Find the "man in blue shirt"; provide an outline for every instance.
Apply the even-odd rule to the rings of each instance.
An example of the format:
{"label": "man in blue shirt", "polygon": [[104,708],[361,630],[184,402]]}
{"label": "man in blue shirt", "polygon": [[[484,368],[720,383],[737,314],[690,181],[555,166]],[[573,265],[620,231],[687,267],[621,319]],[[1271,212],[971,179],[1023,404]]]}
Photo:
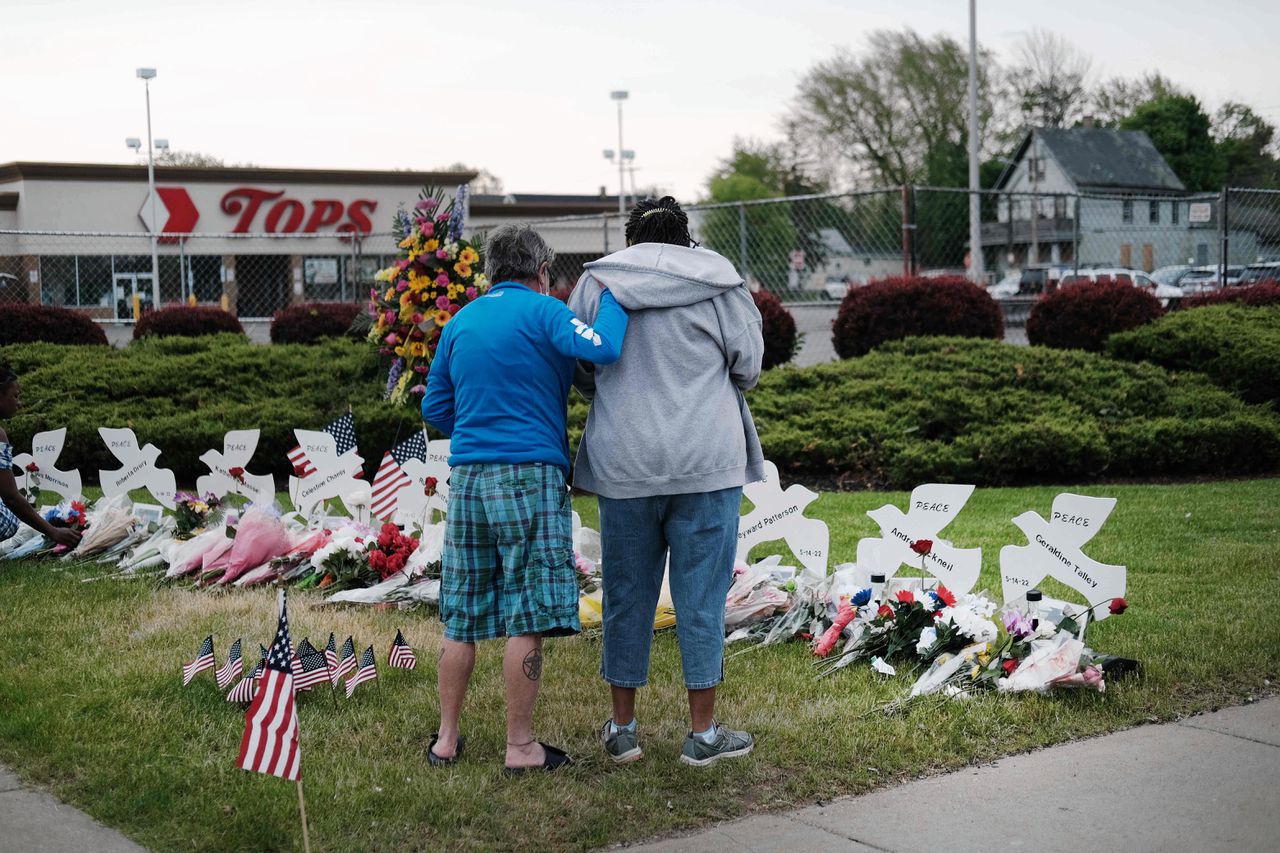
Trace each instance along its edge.
{"label": "man in blue shirt", "polygon": [[532,735],[532,714],[542,674],[541,637],[575,634],[580,630],[568,485],[567,399],[577,359],[603,365],[618,360],[628,317],[608,291],[603,292],[595,327],[583,323],[562,303],[548,296],[552,250],[529,226],[501,226],[484,244],[486,276],[494,283],[486,295],[469,304],[445,325],[433,360],[422,405],[422,418],[451,438],[451,478],[442,569],[440,615],[445,627],[438,673],[442,723],[427,752],[431,765],[451,764],[463,747],[457,726],[474,662],[476,641],[506,636],[504,668],[507,708],[506,767],[514,772],[534,767],[553,768],[573,762],[561,749],[538,742]]}

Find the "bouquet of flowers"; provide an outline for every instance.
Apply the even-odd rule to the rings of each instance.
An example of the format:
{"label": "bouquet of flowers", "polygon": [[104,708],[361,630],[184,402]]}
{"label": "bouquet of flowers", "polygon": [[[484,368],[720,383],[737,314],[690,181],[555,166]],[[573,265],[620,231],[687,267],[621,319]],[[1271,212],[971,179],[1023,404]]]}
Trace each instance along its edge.
{"label": "bouquet of flowers", "polygon": [[400,238],[401,259],[374,275],[381,288],[370,290],[368,340],[379,347],[379,355],[391,358],[384,396],[395,405],[417,404],[425,390],[425,380],[443,328],[467,303],[486,293],[489,284],[482,272],[480,252],[462,236],[467,190],[465,185],[458,188],[455,198],[446,205],[442,189],[424,190],[412,211],[397,210],[394,227]]}
{"label": "bouquet of flowers", "polygon": [[188,539],[219,519],[221,515],[222,504],[217,496],[210,494],[202,499],[190,493],[179,492],[174,495],[176,506],[175,513],[176,539]]}

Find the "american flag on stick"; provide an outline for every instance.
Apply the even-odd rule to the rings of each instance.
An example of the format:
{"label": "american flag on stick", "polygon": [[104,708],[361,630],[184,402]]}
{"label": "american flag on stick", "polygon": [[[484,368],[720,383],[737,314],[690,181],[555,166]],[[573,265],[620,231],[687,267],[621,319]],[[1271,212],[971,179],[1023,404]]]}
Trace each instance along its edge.
{"label": "american flag on stick", "polygon": [[187,686],[199,672],[214,668],[216,664],[214,653],[213,637],[209,634],[200,646],[196,658],[191,663],[183,665],[183,686]]}
{"label": "american flag on stick", "polygon": [[348,679],[346,685],[346,697],[350,698],[358,685],[377,678],[375,657],[372,645],[370,645],[361,656],[358,669]]}
{"label": "american flag on stick", "polygon": [[280,589],[278,629],[265,664],[264,675],[246,715],[246,725],[236,765],[247,771],[264,773],[292,780],[300,779],[300,755],[298,741],[298,728],[293,687],[293,676],[289,663],[293,656],[290,645],[285,591]]}
{"label": "american flag on stick", "polygon": [[[325,426],[323,430],[334,437],[336,445],[337,454],[340,456],[355,447],[357,443],[354,428],[354,421],[353,414],[349,412]],[[296,445],[288,454],[289,460],[295,471],[302,477],[310,476],[316,469],[307,456],[301,445]]]}
{"label": "american flag on stick", "polygon": [[338,662],[334,669],[334,677],[335,681],[340,680],[342,676],[352,671],[356,666],[357,662],[354,644],[353,637],[349,636],[344,642]]}
{"label": "american flag on stick", "polygon": [[331,680],[336,684],[337,682],[336,670],[338,665],[338,656],[334,633],[331,631],[328,641],[323,650],[330,673]]}
{"label": "american flag on stick", "polygon": [[231,647],[226,664],[217,670],[216,679],[219,689],[224,689],[236,678],[241,675],[243,670],[242,647],[241,639],[237,639]]}
{"label": "american flag on stick", "polygon": [[411,646],[407,642],[403,636],[399,628],[390,650],[388,660],[390,667],[397,668],[414,669],[416,665],[416,657]]}
{"label": "american flag on stick", "polygon": [[301,673],[295,676],[294,691],[311,690],[315,685],[330,683],[329,670],[325,656],[316,649],[298,656],[301,667]]}
{"label": "american flag on stick", "polygon": [[265,660],[261,660],[250,675],[244,677],[227,693],[226,700],[233,703],[246,704],[251,702],[254,696],[256,684],[263,676],[265,669]]}
{"label": "american flag on stick", "polygon": [[402,466],[410,459],[426,460],[427,444],[424,431],[420,430],[393,449],[385,452],[372,484],[372,501],[370,509],[372,516],[381,519],[388,519],[395,514],[399,500],[399,491],[412,483],[411,478],[403,471]]}

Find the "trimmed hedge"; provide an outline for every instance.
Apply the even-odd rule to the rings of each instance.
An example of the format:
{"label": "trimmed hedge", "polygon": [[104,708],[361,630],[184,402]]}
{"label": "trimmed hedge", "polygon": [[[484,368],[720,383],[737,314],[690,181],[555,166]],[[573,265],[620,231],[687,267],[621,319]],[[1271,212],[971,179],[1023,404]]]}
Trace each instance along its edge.
{"label": "trimmed hedge", "polygon": [[1044,296],[1033,306],[1026,324],[1027,340],[1032,344],[1064,349],[1081,349],[1094,352],[1101,352],[1109,335],[1129,330],[1153,321],[1164,313],[1159,301],[1151,293],[1129,284],[1117,283],[1105,277],[1093,282],[1086,281],[1068,285]]}
{"label": "trimmed hedge", "polygon": [[[1247,405],[1198,374],[1177,375],[1150,364],[1132,365],[1089,353],[1006,346],[1001,343],[958,338],[917,338],[885,345],[862,358],[829,365],[767,372],[748,397],[767,454],[788,477],[857,486],[908,488],[927,481],[973,482],[982,485],[1083,482],[1099,478],[1271,473],[1280,470],[1280,415]],[[414,416],[384,403],[377,354],[367,345],[338,339],[312,345],[254,346],[239,336],[143,340],[123,350],[106,350],[86,360],[83,348],[31,343],[0,349],[0,361],[9,361],[23,379],[27,408],[6,425],[17,448],[28,447],[35,431],[66,425],[69,435],[60,465],[79,468],[91,483],[99,470],[120,467],[96,433],[99,426],[128,426],[163,452],[158,463],[173,470],[186,488],[207,470],[198,458],[233,428],[260,428],[261,436],[250,470],[275,473],[279,489],[287,483],[294,428],[319,428],[352,407],[367,477],[373,476],[383,451],[420,425]],[[588,407],[573,394],[570,409],[571,443],[577,447]]]}
{"label": "trimmed hedge", "polygon": [[0,324],[0,346],[24,343],[46,342],[64,344],[108,345],[108,341],[102,328],[86,315],[63,307],[14,303],[6,303],[0,309],[4,319]]}
{"label": "trimmed hedge", "polygon": [[762,317],[762,332],[764,343],[763,369],[767,370],[773,367],[784,364],[792,360],[798,351],[800,342],[794,318],[777,296],[764,289],[752,292],[754,302]]}
{"label": "trimmed hedge", "polygon": [[361,307],[353,303],[308,303],[291,306],[275,313],[270,328],[270,341],[277,344],[291,343],[300,344],[309,344],[332,338],[347,336]]}
{"label": "trimmed hedge", "polygon": [[1192,308],[1231,303],[1239,303],[1252,306],[1280,305],[1280,284],[1274,281],[1262,281],[1255,284],[1242,287],[1230,287],[1194,295],[1183,299],[1181,303],[1181,308]]}
{"label": "trimmed hedge", "polygon": [[173,306],[144,314],[135,325],[133,335],[135,341],[147,338],[180,337],[199,337],[225,333],[244,334],[243,327],[235,316],[218,308],[203,306]]}
{"label": "trimmed hedge", "polygon": [[1108,341],[1108,351],[1113,357],[1132,362],[1146,361],[1173,371],[1195,371],[1203,373],[1220,386],[1233,390],[1247,401],[1254,403],[1280,403],[1280,304],[1268,307],[1224,304],[1193,311],[1175,312],[1145,327],[1111,337]]}
{"label": "trimmed hedge", "polygon": [[747,396],[767,455],[789,478],[835,480],[842,485],[905,488],[932,481],[998,485],[1084,482],[1103,477],[1185,476],[1270,473],[1280,470],[1280,416],[1247,405],[1199,375],[1175,375],[1153,365],[1131,365],[1088,352],[1014,347],[1001,343],[957,338],[914,338],[884,345],[863,358],[809,368],[769,372]]}
{"label": "trimmed hedge", "polygon": [[994,299],[982,288],[962,277],[952,276],[935,278],[894,277],[851,288],[842,301],[833,326],[833,345],[840,358],[860,357],[882,343],[914,336],[954,336],[1002,339],[1004,331],[1001,311]]}

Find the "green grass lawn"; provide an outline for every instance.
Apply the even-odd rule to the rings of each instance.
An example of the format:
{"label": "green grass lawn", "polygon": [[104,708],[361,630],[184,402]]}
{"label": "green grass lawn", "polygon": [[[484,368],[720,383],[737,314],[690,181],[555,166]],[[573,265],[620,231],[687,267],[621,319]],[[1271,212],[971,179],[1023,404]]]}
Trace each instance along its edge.
{"label": "green grass lawn", "polygon": [[[1183,485],[1109,485],[1075,490],[1120,499],[1113,516],[1087,549],[1093,558],[1129,566],[1129,612],[1090,629],[1095,648],[1144,661],[1142,680],[1112,683],[1104,695],[992,696],[889,716],[867,711],[908,691],[909,677],[882,679],[862,663],[823,681],[815,680],[807,647],[799,643],[754,650],[731,659],[717,715],[756,734],[758,748],[744,760],[696,770],[676,762],[687,727],[675,636],[670,631],[656,638],[651,685],[641,693],[639,712],[645,759],[617,769],[602,756],[595,734],[608,713],[606,689],[598,677],[599,641],[590,637],[549,641],[536,732],[576,754],[580,766],[552,777],[506,778],[501,773],[504,742],[499,644],[482,646],[464,723],[466,757],[453,770],[431,770],[424,749],[438,719],[433,670],[440,632],[433,612],[322,607],[314,594],[293,595],[290,614],[295,638],[353,635],[378,650],[382,685],[363,685],[351,702],[308,693],[300,698],[303,774],[315,849],[404,850],[434,846],[515,849],[587,848],[690,828],[755,811],[803,804],[1045,745],[1236,702],[1273,691],[1280,666],[1280,628],[1271,609],[1280,576],[1280,479]],[[183,689],[179,666],[212,631],[221,656],[237,636],[252,650],[274,630],[273,591],[200,592],[142,581],[81,583],[104,567],[0,562],[0,762],[153,850],[301,849],[294,785],[235,769],[244,714],[224,701],[208,672]],[[959,546],[984,548],[982,586],[998,594],[998,548],[1024,541],[1008,519],[1029,508],[1047,514],[1056,488],[979,489],[946,535]],[[904,504],[903,493],[825,493],[809,511],[831,524],[833,562],[852,561],[857,539],[877,533],[865,511],[888,501]],[[412,672],[386,670],[384,653],[398,626],[418,649],[420,666]],[[585,523],[595,524],[594,501],[578,499]]]}

